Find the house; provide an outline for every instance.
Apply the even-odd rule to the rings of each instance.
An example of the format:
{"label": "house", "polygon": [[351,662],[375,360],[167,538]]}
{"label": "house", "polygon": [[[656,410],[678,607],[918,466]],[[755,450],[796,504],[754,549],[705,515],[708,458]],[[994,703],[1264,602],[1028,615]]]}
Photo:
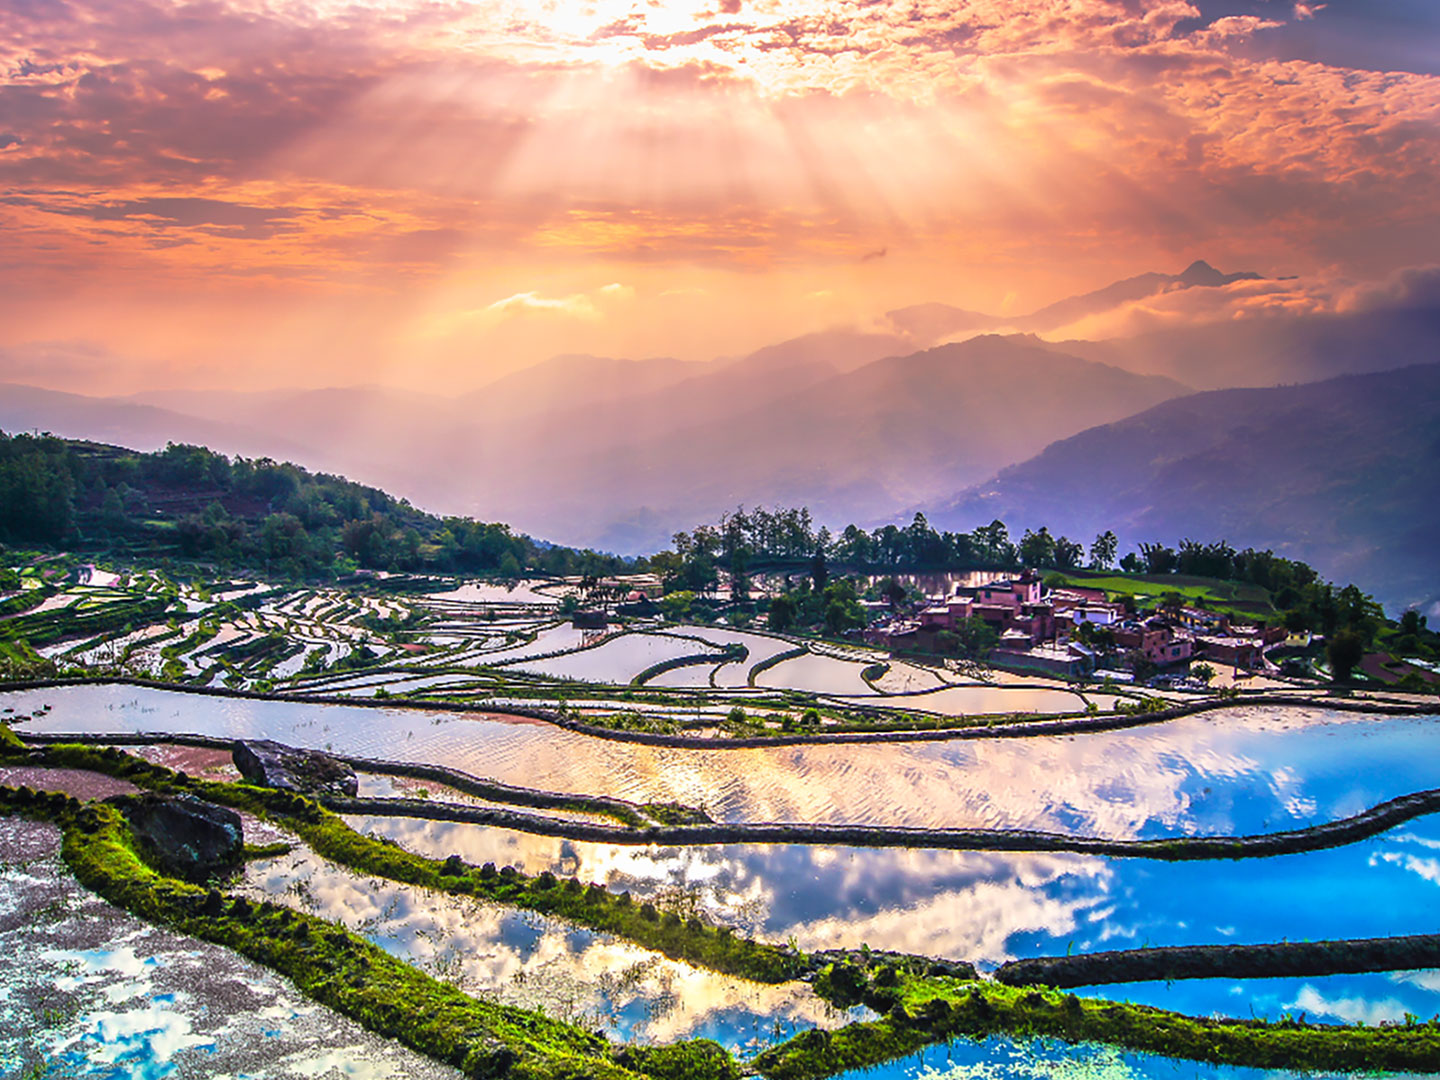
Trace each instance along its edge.
{"label": "house", "polygon": [[1023,637],[1003,641],[991,654],[992,661],[1007,667],[1032,669],[1062,676],[1077,677],[1088,673],[1094,669],[1095,653],[1075,643],[1061,644],[1050,642],[1026,646]]}
{"label": "house", "polygon": [[973,587],[957,589],[957,594],[920,611],[920,633],[931,638],[942,631],[953,631],[958,623],[977,617],[987,623],[1002,637],[1013,631],[1024,635],[1032,645],[1055,637],[1056,628],[1054,606],[1043,594],[1043,588],[1038,573],[1026,570],[1016,577]]}
{"label": "house", "polygon": [[1253,669],[1263,666],[1263,641],[1259,638],[1231,635],[1202,635],[1196,638],[1196,649],[1198,654],[1206,659],[1240,668]]}
{"label": "house", "polygon": [[1039,574],[1032,570],[1025,570],[1014,578],[998,580],[979,586],[957,590],[957,594],[970,596],[975,604],[989,607],[1000,606],[1019,612],[1023,605],[1036,603],[1041,600],[1043,588]]}
{"label": "house", "polygon": [[1166,620],[1158,618],[1152,618],[1142,623],[1133,621],[1114,628],[1115,643],[1119,648],[1138,652],[1156,666],[1165,666],[1189,660],[1194,653],[1195,641],[1187,632],[1179,631]]}
{"label": "house", "polygon": [[1179,609],[1174,616],[1182,626],[1194,632],[1202,633],[1225,634],[1229,629],[1229,620],[1226,615],[1201,608],[1187,606]]}
{"label": "house", "polygon": [[[1050,596],[1057,622],[1068,622],[1075,627],[1085,623],[1111,627],[1125,618],[1126,611],[1123,605],[1105,601],[1102,596],[1098,600],[1089,595],[1080,595],[1081,590],[1055,590]],[[1082,590],[1086,594],[1094,593],[1100,590]]]}

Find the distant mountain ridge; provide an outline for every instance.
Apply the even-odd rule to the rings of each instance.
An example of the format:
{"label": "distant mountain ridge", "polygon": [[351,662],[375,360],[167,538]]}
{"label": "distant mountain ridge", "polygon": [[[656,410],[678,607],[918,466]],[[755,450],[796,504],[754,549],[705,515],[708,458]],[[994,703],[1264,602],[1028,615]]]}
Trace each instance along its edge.
{"label": "distant mountain ridge", "polygon": [[1203,260],[1196,260],[1179,274],[1149,272],[1114,282],[1100,289],[1057,301],[1027,315],[1019,316],[990,315],[934,302],[895,309],[885,313],[891,324],[919,340],[932,341],[953,334],[1006,327],[1023,332],[1042,332],[1066,326],[1088,316],[1111,310],[1124,303],[1142,299],[1173,289],[1214,288],[1245,280],[1263,280],[1263,276],[1253,271],[1222,273]]}
{"label": "distant mountain ridge", "polygon": [[1294,386],[1213,391],[1176,398],[1117,422],[1097,426],[1049,445],[1043,452],[952,498],[925,507],[935,526],[963,530],[999,517],[1015,529],[1044,525],[1087,542],[1109,527],[1126,539],[1176,541],[1185,536],[1226,538],[1236,545],[1266,548],[1311,563],[1333,579],[1363,581],[1392,607],[1435,603],[1440,597],[1440,407],[1440,364],[1433,363]]}
{"label": "distant mountain ridge", "polygon": [[311,468],[344,474],[395,491],[436,510],[512,522],[534,534],[626,552],[654,549],[679,529],[742,504],[802,503],[845,518],[884,514],[948,493],[1093,422],[1118,418],[1189,389],[1169,378],[1137,375],[1027,342],[991,337],[916,353],[891,336],[833,331],[778,344],[734,361],[692,366],[664,360],[638,362],[653,378],[627,381],[630,361],[564,357],[529,378],[509,377],[498,386],[456,399],[370,387],[257,394],[165,394],[153,398],[205,412],[205,420],[133,401],[84,398],[83,423],[52,408],[32,410],[35,421],[11,427],[48,427],[72,437],[107,437],[152,449],[171,439],[219,446],[231,452],[288,457]]}

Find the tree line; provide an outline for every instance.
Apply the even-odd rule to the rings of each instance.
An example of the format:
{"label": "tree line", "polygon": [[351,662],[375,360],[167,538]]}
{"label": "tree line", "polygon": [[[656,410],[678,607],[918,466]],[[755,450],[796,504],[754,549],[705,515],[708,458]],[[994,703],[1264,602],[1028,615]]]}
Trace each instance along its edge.
{"label": "tree line", "polygon": [[851,523],[837,533],[816,524],[807,507],[747,510],[742,507],[717,522],[674,534],[673,549],[651,556],[646,565],[661,576],[667,591],[709,592],[717,586],[721,569],[728,571],[738,597],[746,596],[748,575],[770,569],[788,569],[820,560],[840,570],[869,575],[982,570],[1111,571],[1158,576],[1193,576],[1258,586],[1269,591],[1272,604],[1292,630],[1313,630],[1328,636],[1350,630],[1369,643],[1383,622],[1381,607],[1354,585],[1337,588],[1305,562],[1284,557],[1269,550],[1238,549],[1225,541],[1181,540],[1175,547],[1148,541],[1120,557],[1117,533],[1107,528],[1086,545],[1041,526],[1015,537],[999,518],[968,532],[939,531],[919,512],[908,525],[886,524],[870,531]]}
{"label": "tree line", "polygon": [[0,434],[0,542],[12,545],[67,546],[129,554],[177,556],[226,566],[258,568],[273,576],[307,579],[333,577],[363,569],[411,572],[602,574],[624,570],[626,562],[616,556],[543,544],[502,524],[431,515],[378,489],[271,459],[232,458],[199,446],[172,443],[152,454],[56,437]]}

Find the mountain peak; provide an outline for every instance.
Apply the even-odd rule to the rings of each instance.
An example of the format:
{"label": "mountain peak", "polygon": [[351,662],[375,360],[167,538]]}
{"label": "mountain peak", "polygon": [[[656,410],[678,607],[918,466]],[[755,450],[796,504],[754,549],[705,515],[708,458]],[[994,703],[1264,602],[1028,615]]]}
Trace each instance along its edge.
{"label": "mountain peak", "polygon": [[1180,281],[1187,285],[1200,286],[1214,286],[1222,283],[1226,277],[1204,260],[1195,260],[1178,276]]}
{"label": "mountain peak", "polygon": [[1172,279],[1187,287],[1216,287],[1242,280],[1260,280],[1263,275],[1250,271],[1245,271],[1227,274],[1222,273],[1201,258],[1193,262],[1179,275]]}

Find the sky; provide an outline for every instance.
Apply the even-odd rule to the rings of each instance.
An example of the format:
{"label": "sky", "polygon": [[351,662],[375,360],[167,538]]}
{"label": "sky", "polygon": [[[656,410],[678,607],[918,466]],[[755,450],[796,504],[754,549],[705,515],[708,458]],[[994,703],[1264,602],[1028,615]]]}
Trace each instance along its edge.
{"label": "sky", "polygon": [[[464,391],[560,352],[715,359],[823,327],[883,327],[885,310],[930,300],[1010,315],[1147,270],[1177,272],[1192,260],[1297,279],[1331,299],[1435,261],[1440,247],[1440,6],[1429,0],[741,0],[482,2],[447,0],[0,0],[0,380],[114,394],[178,386],[244,388],[377,383],[433,392]],[[1252,286],[1244,303],[1296,302]]]}

